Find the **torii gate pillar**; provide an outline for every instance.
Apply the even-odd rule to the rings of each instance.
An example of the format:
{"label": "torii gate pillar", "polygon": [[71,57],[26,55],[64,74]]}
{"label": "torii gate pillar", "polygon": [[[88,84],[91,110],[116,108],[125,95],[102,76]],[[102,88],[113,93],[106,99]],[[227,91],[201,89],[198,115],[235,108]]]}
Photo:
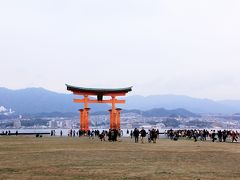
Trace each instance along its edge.
{"label": "torii gate pillar", "polygon": [[90,108],[86,108],[78,110],[80,111],[80,129],[85,132],[89,130],[89,114]]}
{"label": "torii gate pillar", "polygon": [[117,108],[116,111],[116,117],[117,125],[117,129],[120,129],[120,114],[122,110],[123,109]]}
{"label": "torii gate pillar", "polygon": [[113,109],[115,110],[111,109],[109,110],[110,114],[110,129],[120,129],[120,114],[122,109],[118,108],[117,109]]}

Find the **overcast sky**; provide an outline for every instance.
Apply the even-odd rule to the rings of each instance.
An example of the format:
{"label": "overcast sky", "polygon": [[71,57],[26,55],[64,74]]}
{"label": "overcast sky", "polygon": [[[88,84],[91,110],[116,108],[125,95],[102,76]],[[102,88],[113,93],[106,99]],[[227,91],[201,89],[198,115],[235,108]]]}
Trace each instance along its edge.
{"label": "overcast sky", "polygon": [[131,95],[178,94],[204,98],[219,99],[240,99],[240,0],[201,0],[197,1],[189,0],[155,0],[123,0],[119,1],[109,0],[65,0],[41,0],[37,1],[15,0],[0,0],[0,61],[1,65],[0,75],[1,79],[0,86],[15,89],[30,87],[40,87],[59,92],[66,92],[65,83],[79,86],[96,87],[118,87],[135,86]]}

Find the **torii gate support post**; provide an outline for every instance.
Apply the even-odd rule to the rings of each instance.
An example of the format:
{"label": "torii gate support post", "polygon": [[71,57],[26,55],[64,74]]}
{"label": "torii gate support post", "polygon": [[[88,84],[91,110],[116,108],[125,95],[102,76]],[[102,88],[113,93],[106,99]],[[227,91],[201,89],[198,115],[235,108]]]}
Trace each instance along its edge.
{"label": "torii gate support post", "polygon": [[110,114],[110,129],[117,129],[117,114],[116,109],[114,112],[111,108],[111,110],[109,110]]}
{"label": "torii gate support post", "polygon": [[116,122],[117,126],[117,129],[120,129],[120,114],[122,109],[121,108],[117,108],[116,110],[117,114],[116,112],[116,116],[117,124]]}
{"label": "torii gate support post", "polygon": [[80,129],[83,130],[84,128],[84,123],[83,116],[84,110],[82,109],[78,110],[80,111],[80,120],[79,118],[80,125]]}
{"label": "torii gate support post", "polygon": [[110,129],[120,129],[120,118],[121,110],[123,109],[118,108],[117,109],[116,108],[114,112],[111,108],[109,111],[110,115]]}
{"label": "torii gate support post", "polygon": [[85,122],[85,131],[88,131],[89,129],[89,114],[90,108],[85,108],[84,111],[85,109],[85,114],[84,118]]}
{"label": "torii gate support post", "polygon": [[113,120],[112,109],[109,110],[110,115],[109,113],[110,121],[110,129],[113,129]]}
{"label": "torii gate support post", "polygon": [[118,128],[117,127],[116,116],[116,97],[114,96],[112,96],[112,101],[111,99],[112,104],[111,117],[112,117],[111,120],[113,122],[109,123],[112,124],[112,127],[109,128],[114,129]]}
{"label": "torii gate support post", "polygon": [[89,130],[89,114],[90,108],[86,108],[78,110],[80,111],[80,130],[84,131],[85,132]]}

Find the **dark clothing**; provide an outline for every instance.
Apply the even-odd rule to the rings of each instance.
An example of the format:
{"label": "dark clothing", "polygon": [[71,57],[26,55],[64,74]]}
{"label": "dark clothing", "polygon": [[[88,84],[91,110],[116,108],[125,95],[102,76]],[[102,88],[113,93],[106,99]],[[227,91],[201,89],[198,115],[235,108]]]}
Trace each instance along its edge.
{"label": "dark clothing", "polygon": [[140,132],[141,136],[142,137],[146,137],[146,132],[143,128]]}
{"label": "dark clothing", "polygon": [[212,134],[212,142],[215,142],[216,138],[215,137],[216,133],[214,131]]}
{"label": "dark clothing", "polygon": [[139,135],[140,132],[139,131],[136,127],[133,132],[133,135],[135,139],[135,143],[138,143]]}

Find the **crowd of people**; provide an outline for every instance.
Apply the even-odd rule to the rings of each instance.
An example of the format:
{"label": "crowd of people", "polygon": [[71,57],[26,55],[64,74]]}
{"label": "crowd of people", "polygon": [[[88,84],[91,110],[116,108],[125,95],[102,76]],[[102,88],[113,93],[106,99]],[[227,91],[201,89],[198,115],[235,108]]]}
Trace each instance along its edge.
{"label": "crowd of people", "polygon": [[[156,143],[156,139],[159,138],[159,134],[160,134],[158,129],[154,129],[154,128],[150,130],[148,130],[148,133],[143,127],[140,131],[138,128],[136,128],[132,131],[131,129],[130,136],[132,139],[134,136],[135,143],[138,143],[139,139],[139,137],[141,138],[141,142],[143,143],[145,142],[145,138],[147,135],[147,139],[149,143],[154,142],[152,143]],[[127,129],[127,133],[128,135],[128,131]]]}
{"label": "crowd of people", "polygon": [[[77,137],[86,136],[90,138],[91,139],[95,139],[93,138],[97,137],[102,141],[106,141],[106,138],[109,141],[113,141],[111,142],[117,141],[118,137],[124,136],[123,135],[123,131],[119,129],[120,130],[114,129],[109,129],[109,131],[104,130],[101,132],[98,130],[87,130],[89,131],[76,130],[78,131],[70,129],[68,132],[68,136],[71,137],[79,136]],[[62,130],[61,132],[60,130],[60,136],[64,135],[63,134]]]}
{"label": "crowd of people", "polygon": [[5,135],[9,136],[12,135],[16,135],[17,137],[18,133],[17,129],[15,133],[13,133],[9,130],[7,131],[2,131],[1,135]]}
{"label": "crowd of people", "polygon": [[[165,133],[160,133],[158,129],[152,129],[146,130],[143,128],[140,129],[136,128],[135,129],[130,131],[128,130],[126,131],[126,135],[131,137],[132,140],[134,137],[134,143],[138,143],[140,137],[141,143],[145,143],[146,140],[149,143],[154,142],[152,143],[156,143],[156,140],[159,138],[160,134],[165,134],[166,137],[172,140],[173,140],[177,141],[179,138],[192,139],[196,142],[197,141],[203,141],[210,140],[213,142],[217,141],[222,142],[226,142],[227,140],[233,142],[238,142],[239,135],[239,131],[227,130],[210,130],[210,131],[205,129],[201,130],[197,129],[185,130],[175,130],[171,129],[164,132]],[[90,130],[86,131],[70,129],[67,135],[70,137],[77,137],[86,136],[92,139],[96,137],[100,139],[101,141],[105,141],[107,140],[113,142],[117,141],[119,137],[123,137],[123,131],[120,129],[116,129],[102,130],[101,132],[98,130]],[[17,133],[11,133],[9,129],[8,131],[2,131],[1,135],[19,135],[18,131],[15,132]],[[55,136],[56,135],[56,131],[55,130],[51,130],[50,134],[51,136]],[[59,135],[63,137],[63,132],[61,129]]]}
{"label": "crowd of people", "polygon": [[[120,128],[119,130],[115,129],[109,129],[108,131],[104,130],[100,133],[100,131],[98,130],[87,130],[89,131],[74,130],[70,129],[68,132],[68,136],[71,137],[80,136],[78,137],[85,136],[86,136],[90,138],[91,139],[95,139],[93,138],[98,137],[101,141],[105,141],[107,140],[111,142],[117,141],[118,139],[119,138],[123,136],[123,132]],[[134,136],[135,143],[138,143],[140,138],[142,143],[144,143],[147,136],[147,140],[150,144],[151,142],[156,143],[156,139],[159,138],[159,130],[157,129],[152,129],[147,131],[143,128],[140,130],[136,128],[130,132],[127,129],[127,135],[131,135],[130,136],[132,139]],[[55,134],[55,130],[53,134],[51,130],[51,135],[54,136]],[[62,131],[60,131],[60,136],[62,136]]]}
{"label": "crowd of people", "polygon": [[[212,130],[210,131],[205,129],[201,130],[174,130],[170,129],[164,133],[169,139],[177,141],[180,138],[193,139],[195,142],[199,140],[202,141],[210,140],[213,142],[217,141],[222,142],[226,142],[228,138],[229,139],[233,142],[237,142],[238,140],[239,134],[237,131],[227,130]],[[153,128],[153,129],[146,130],[143,128],[140,129],[136,128],[135,129],[130,131],[130,133],[128,129],[126,133],[131,137],[132,140],[134,137],[134,143],[138,143],[140,138],[142,144],[143,143],[147,142],[150,143],[156,143],[159,138],[160,134],[161,134],[158,129]],[[102,133],[99,132],[99,130],[94,130],[80,133],[80,131],[78,132],[79,136],[86,135],[90,138],[98,137],[101,141],[106,141],[107,138],[109,142],[110,141],[117,141],[118,137],[124,136],[123,135],[123,131],[121,130],[109,129],[109,131],[102,131]],[[74,130],[73,133],[74,135]]]}
{"label": "crowd of people", "polygon": [[195,142],[199,140],[201,141],[205,141],[208,139],[209,139],[213,142],[217,141],[222,142],[226,142],[227,138],[231,139],[232,142],[237,142],[238,136],[239,138],[239,134],[237,131],[229,130],[221,130],[215,131],[217,130],[211,130],[211,131],[203,129],[204,130],[173,130],[171,129],[166,132],[167,137],[171,139],[172,140],[178,140],[180,137],[190,139],[194,139]]}

